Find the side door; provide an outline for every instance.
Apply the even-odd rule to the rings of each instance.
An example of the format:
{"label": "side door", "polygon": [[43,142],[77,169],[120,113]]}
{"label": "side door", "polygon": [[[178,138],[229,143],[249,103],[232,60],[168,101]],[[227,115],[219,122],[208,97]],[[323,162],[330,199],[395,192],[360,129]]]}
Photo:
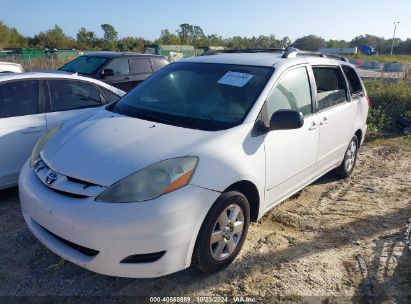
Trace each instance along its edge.
{"label": "side door", "polygon": [[315,175],[320,175],[328,171],[337,165],[342,161],[347,146],[353,135],[354,109],[352,104],[349,100],[349,96],[342,70],[339,66],[313,66],[312,68],[316,85],[317,114],[320,124],[320,135],[317,159],[317,163]]}
{"label": "side door", "polygon": [[82,113],[87,112],[95,111],[95,108],[105,104],[106,99],[93,83],[80,80],[70,79],[48,79],[46,89],[46,112],[47,130],[58,124],[75,117]]}
{"label": "side door", "polygon": [[132,77],[132,86],[130,89],[134,87],[147,78],[153,73],[153,70],[152,65],[149,59],[150,58],[143,58],[134,57],[130,58],[130,65]]}
{"label": "side door", "polygon": [[[132,80],[132,76],[130,72],[129,58],[116,58],[111,61],[104,67],[103,72],[103,81],[124,91],[129,91],[133,85]],[[107,70],[111,73],[106,73]]]}
{"label": "side door", "polygon": [[311,181],[312,171],[316,161],[319,136],[319,127],[318,118],[313,112],[313,100],[312,83],[306,66],[299,66],[286,71],[281,77],[270,93],[262,112],[266,117],[267,123],[273,113],[281,109],[288,109],[299,110],[304,116],[304,124],[300,129],[286,130],[275,130],[266,134],[265,140],[266,166],[266,202],[268,202],[267,208],[274,204],[279,202],[293,193],[303,187]]}
{"label": "side door", "polygon": [[[342,69],[347,80],[351,101],[354,111],[355,118],[354,119],[354,125],[353,132],[359,129],[366,130],[366,121],[368,113],[368,103],[365,92],[360,79],[355,69],[347,65],[343,65]],[[360,145],[364,139],[364,134],[362,134],[362,138],[358,138]]]}
{"label": "side door", "polygon": [[42,87],[39,80],[18,80],[5,82],[0,84],[0,189],[17,183],[19,173],[25,162],[29,157],[35,144],[45,132],[46,128],[46,123],[44,111],[44,96]]}

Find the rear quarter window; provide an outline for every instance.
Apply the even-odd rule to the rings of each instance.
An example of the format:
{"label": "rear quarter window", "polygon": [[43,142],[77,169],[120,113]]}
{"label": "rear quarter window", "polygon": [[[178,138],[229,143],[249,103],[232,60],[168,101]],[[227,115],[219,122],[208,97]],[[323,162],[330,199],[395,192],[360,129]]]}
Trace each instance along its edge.
{"label": "rear quarter window", "polygon": [[134,74],[148,73],[152,73],[152,69],[150,61],[148,58],[132,58],[131,60],[130,58],[131,69],[131,73]]}
{"label": "rear quarter window", "polygon": [[153,67],[154,71],[158,71],[159,70],[165,66],[169,64],[168,61],[163,58],[151,58],[152,64],[153,62]]}
{"label": "rear quarter window", "polygon": [[353,68],[347,66],[343,66],[342,68],[347,79],[348,80],[349,88],[351,96],[353,96],[358,95],[363,93],[363,89],[360,78],[359,79],[358,75]]}

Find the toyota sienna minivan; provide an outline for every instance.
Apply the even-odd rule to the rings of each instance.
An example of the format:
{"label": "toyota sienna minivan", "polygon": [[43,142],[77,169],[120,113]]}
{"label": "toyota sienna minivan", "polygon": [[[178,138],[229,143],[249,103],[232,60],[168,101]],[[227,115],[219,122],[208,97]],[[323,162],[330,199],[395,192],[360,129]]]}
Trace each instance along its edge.
{"label": "toyota sienna minivan", "polygon": [[248,51],[185,59],[168,65],[146,80],[124,97],[93,114],[83,115],[51,129],[39,140],[20,175],[19,187],[23,216],[30,230],[48,248],[65,259],[95,272],[122,277],[158,277],[184,269],[192,265],[205,272],[216,272],[227,266],[236,258],[246,238],[250,222],[255,222],[272,208],[331,170],[343,178],[351,174],[355,166],[358,150],[364,139],[369,102],[365,89],[353,66],[341,59],[291,50]]}

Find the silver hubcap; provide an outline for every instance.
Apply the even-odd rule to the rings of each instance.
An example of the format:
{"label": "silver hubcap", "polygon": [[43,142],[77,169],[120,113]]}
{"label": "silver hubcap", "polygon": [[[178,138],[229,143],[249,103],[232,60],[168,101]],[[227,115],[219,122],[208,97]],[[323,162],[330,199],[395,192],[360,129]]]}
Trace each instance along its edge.
{"label": "silver hubcap", "polygon": [[214,259],[218,260],[222,260],[228,258],[234,251],[238,244],[241,239],[244,227],[244,215],[242,209],[238,205],[234,204],[229,206],[221,213],[216,222],[213,229],[211,236],[210,243],[210,247],[211,253]]}
{"label": "silver hubcap", "polygon": [[345,169],[349,172],[352,168],[354,164],[356,155],[356,149],[357,149],[355,141],[352,141],[349,146],[346,153],[345,160]]}

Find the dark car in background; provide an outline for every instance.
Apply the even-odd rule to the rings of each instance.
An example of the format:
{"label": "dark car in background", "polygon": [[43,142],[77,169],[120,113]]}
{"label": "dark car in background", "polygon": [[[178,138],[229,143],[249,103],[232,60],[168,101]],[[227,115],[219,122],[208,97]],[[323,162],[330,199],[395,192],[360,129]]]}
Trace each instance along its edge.
{"label": "dark car in background", "polygon": [[164,57],[156,55],[131,53],[113,52],[97,52],[93,53],[90,53],[80,56],[69,62],[59,69],[60,70],[68,72],[75,72],[82,75],[100,80],[125,91],[129,91],[138,84],[169,63]]}

